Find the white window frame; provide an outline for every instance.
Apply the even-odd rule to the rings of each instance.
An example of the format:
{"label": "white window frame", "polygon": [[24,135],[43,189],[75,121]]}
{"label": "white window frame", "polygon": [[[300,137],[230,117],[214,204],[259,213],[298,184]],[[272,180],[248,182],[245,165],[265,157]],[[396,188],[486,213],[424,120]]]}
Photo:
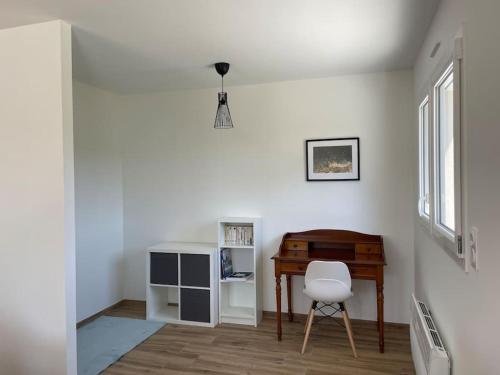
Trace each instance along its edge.
{"label": "white window frame", "polygon": [[[455,240],[455,233],[457,228],[456,221],[453,230],[442,224],[442,214],[441,209],[443,197],[441,190],[441,181],[440,138],[441,122],[440,101],[441,99],[439,94],[442,86],[452,75],[453,79],[453,108],[455,113],[456,104],[455,95],[456,95],[455,84],[455,66],[452,61],[442,73],[437,81],[433,84],[433,120],[432,124],[433,138],[433,162],[434,202],[433,228],[440,234],[453,243]],[[457,161],[455,132],[456,124],[455,117],[453,117],[453,142],[454,148],[453,161],[455,167]],[[454,173],[454,187],[457,184],[456,177]],[[456,202],[454,202],[455,207],[456,209]],[[454,198],[457,198],[456,193]]]}
{"label": "white window frame", "polygon": [[[423,160],[421,152],[422,133],[421,128],[421,111],[426,99],[422,100],[418,108],[419,114],[419,164],[418,211],[419,217],[436,241],[458,259],[463,259],[465,255],[462,233],[463,232],[462,207],[463,200],[462,193],[462,104],[463,99],[462,86],[462,65],[463,61],[462,44],[462,38],[456,38],[453,55],[441,64],[432,79],[427,96],[429,117],[428,121],[429,143],[429,194],[430,216],[423,214],[421,199],[422,187],[422,164]],[[439,172],[438,143],[439,139],[437,133],[439,129],[437,101],[439,99],[436,94],[440,84],[451,71],[453,75],[453,125],[454,159],[454,188],[455,228],[453,232],[440,224],[439,199]]]}
{"label": "white window frame", "polygon": [[[425,224],[429,224],[431,215],[432,208],[431,167],[431,137],[432,129],[431,124],[432,122],[430,117],[431,113],[431,103],[428,95],[426,95],[419,105],[418,113],[419,129],[419,186],[418,209],[419,215]],[[425,193],[425,175],[427,173],[427,178],[429,185],[429,191],[427,195]],[[425,137],[424,124],[425,119],[427,122],[427,137]],[[425,213],[425,204],[429,203],[429,213]],[[427,104],[427,118],[424,118],[424,108]],[[426,155],[428,163],[425,166],[425,159]],[[424,154],[426,150],[427,155]]]}

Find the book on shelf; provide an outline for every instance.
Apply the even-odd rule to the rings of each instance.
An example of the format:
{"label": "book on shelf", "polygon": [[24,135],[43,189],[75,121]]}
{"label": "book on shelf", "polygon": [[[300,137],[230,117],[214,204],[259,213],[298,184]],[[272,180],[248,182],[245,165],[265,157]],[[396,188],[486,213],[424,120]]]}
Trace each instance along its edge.
{"label": "book on shelf", "polygon": [[245,246],[253,246],[253,226],[224,225],[224,245]]}
{"label": "book on shelf", "polygon": [[220,253],[221,275],[221,279],[225,279],[229,275],[233,274],[233,268],[230,249],[221,249]]}
{"label": "book on shelf", "polygon": [[252,278],[253,276],[253,272],[235,272],[226,277],[225,280],[230,281],[246,281]]}

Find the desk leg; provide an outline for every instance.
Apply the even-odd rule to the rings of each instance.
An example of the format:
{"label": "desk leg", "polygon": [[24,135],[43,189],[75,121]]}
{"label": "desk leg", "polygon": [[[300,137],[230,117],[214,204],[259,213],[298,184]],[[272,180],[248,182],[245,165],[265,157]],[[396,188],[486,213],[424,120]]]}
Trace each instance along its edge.
{"label": "desk leg", "polygon": [[276,276],[276,313],[277,327],[277,331],[278,341],[281,341],[282,335],[281,314],[281,278],[280,276]]}
{"label": "desk leg", "polygon": [[384,304],[383,283],[383,279],[378,278],[376,287],[377,289],[377,318],[379,338],[379,352],[384,354]]}
{"label": "desk leg", "polygon": [[293,320],[292,301],[292,276],[287,274],[286,276],[287,286],[287,290],[288,310],[288,318],[291,323]]}

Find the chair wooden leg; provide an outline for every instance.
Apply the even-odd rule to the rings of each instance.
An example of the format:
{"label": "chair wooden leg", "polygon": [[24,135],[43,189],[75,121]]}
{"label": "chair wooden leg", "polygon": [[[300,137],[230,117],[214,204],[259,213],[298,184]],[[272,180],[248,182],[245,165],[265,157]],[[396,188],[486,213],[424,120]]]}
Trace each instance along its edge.
{"label": "chair wooden leg", "polygon": [[352,347],[353,354],[355,358],[358,358],[353,337],[351,324],[348,315],[347,311],[344,306],[344,308],[342,311],[342,313],[347,332],[351,347]]}
{"label": "chair wooden leg", "polygon": [[311,316],[314,320],[314,310],[312,315],[311,313],[311,309],[315,309],[315,304],[314,300],[311,304],[310,310],[307,316],[306,322],[304,328],[304,333],[306,332],[309,322],[309,321],[311,318]]}
{"label": "chair wooden leg", "polygon": [[315,307],[315,303],[314,301],[310,308],[309,315],[307,321],[305,335],[302,350],[301,349],[301,354],[304,354],[307,344],[311,328],[314,316]]}

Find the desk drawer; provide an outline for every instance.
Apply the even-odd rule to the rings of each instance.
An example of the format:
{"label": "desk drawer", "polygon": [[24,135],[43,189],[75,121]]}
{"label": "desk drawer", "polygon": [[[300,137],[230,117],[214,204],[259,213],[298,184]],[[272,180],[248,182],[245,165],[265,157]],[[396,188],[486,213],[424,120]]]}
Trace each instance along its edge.
{"label": "desk drawer", "polygon": [[307,251],[308,249],[308,243],[307,241],[291,240],[285,240],[285,244],[284,245],[285,249],[290,250],[294,250]]}
{"label": "desk drawer", "polygon": [[305,273],[305,272],[307,268],[307,264],[305,263],[281,263],[281,270],[284,272],[290,272]]}
{"label": "desk drawer", "polygon": [[375,278],[377,273],[377,267],[373,266],[374,267],[368,266],[356,265],[352,265],[348,268],[350,269],[351,277],[354,278]]}
{"label": "desk drawer", "polygon": [[301,250],[286,250],[284,253],[288,258],[301,259],[307,258],[307,252],[305,252]]}
{"label": "desk drawer", "polygon": [[381,254],[381,249],[380,245],[376,244],[357,244],[355,249],[356,255],[359,254],[369,254],[367,255],[377,254],[377,255]]}

